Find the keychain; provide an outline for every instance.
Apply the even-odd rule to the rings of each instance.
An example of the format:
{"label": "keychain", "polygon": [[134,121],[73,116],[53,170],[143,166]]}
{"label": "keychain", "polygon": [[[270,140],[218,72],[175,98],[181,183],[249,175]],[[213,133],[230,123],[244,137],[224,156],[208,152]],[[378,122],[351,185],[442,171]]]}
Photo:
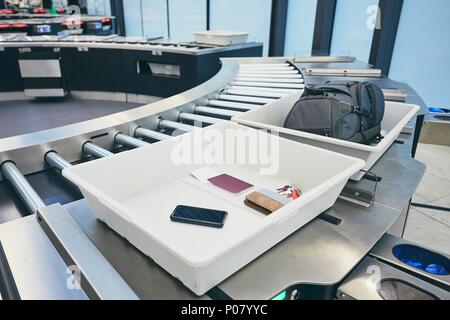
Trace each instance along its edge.
{"label": "keychain", "polygon": [[295,200],[297,199],[303,194],[301,190],[298,187],[288,185],[281,188],[277,189],[277,192],[281,195],[286,197],[287,198]]}

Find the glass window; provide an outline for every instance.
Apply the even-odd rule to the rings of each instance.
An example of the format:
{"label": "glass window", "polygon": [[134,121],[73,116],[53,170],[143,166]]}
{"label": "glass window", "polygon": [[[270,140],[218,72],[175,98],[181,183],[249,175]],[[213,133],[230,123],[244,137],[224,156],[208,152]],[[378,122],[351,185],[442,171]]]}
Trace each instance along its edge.
{"label": "glass window", "polygon": [[163,37],[168,38],[169,36],[168,31],[167,0],[141,0],[142,6],[143,30],[144,36],[148,38],[157,37]]}
{"label": "glass window", "polygon": [[110,2],[109,0],[88,0],[87,3],[87,10],[89,15],[111,15],[111,11]]}
{"label": "glass window", "polygon": [[450,1],[446,0],[409,0],[404,2],[390,70],[390,78],[410,84],[422,97],[428,105],[439,107],[450,107],[450,92],[449,88],[450,78]]}
{"label": "glass window", "polygon": [[371,48],[377,12],[378,0],[338,0],[337,4],[331,46],[331,55],[336,55],[353,56],[362,61],[368,62]]}
{"label": "glass window", "polygon": [[170,37],[179,40],[193,40],[193,33],[197,31],[202,31],[206,30],[206,25],[207,7],[206,0],[169,0],[169,7],[170,31]]}
{"label": "glass window", "polygon": [[317,4],[317,0],[296,0],[294,1],[289,1],[286,32],[285,53],[286,56],[307,56],[311,55],[314,31],[315,19]]}
{"label": "glass window", "polygon": [[142,26],[142,17],[141,4],[141,0],[124,0],[123,4],[124,10],[124,15],[126,35],[129,36],[142,36],[143,31]]}
{"label": "glass window", "polygon": [[226,30],[248,32],[250,33],[249,41],[264,42],[264,54],[267,55],[269,45],[272,2],[273,1],[269,0],[211,0],[211,13],[210,17],[212,30]]}

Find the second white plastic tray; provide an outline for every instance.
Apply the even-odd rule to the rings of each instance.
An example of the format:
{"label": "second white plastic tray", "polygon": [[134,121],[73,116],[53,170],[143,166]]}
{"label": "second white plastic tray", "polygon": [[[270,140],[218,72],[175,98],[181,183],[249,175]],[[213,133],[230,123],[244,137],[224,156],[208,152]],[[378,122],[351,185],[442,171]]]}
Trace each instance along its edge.
{"label": "second white plastic tray", "polygon": [[[384,138],[381,142],[375,145],[365,145],[313,134],[295,130],[284,128],[284,121],[294,105],[280,100],[259,108],[235,117],[232,120],[240,124],[257,129],[264,129],[276,134],[284,138],[322,148],[350,156],[359,158],[365,161],[366,165],[362,171],[354,175],[351,179],[358,181],[362,179],[368,170],[373,166],[395,141],[409,121],[415,116],[420,109],[420,106],[415,105],[386,101],[386,106],[385,115],[381,125]],[[298,100],[304,92],[301,92],[291,95]]]}

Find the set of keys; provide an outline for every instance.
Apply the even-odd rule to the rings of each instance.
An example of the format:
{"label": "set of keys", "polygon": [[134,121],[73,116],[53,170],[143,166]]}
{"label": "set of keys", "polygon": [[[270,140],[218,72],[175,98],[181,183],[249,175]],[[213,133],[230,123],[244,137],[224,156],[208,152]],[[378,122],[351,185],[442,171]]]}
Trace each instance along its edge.
{"label": "set of keys", "polygon": [[298,188],[294,186],[288,186],[290,185],[286,186],[285,186],[282,188],[277,189],[277,192],[281,195],[286,197],[286,198],[295,200],[299,198],[303,194],[301,190]]}

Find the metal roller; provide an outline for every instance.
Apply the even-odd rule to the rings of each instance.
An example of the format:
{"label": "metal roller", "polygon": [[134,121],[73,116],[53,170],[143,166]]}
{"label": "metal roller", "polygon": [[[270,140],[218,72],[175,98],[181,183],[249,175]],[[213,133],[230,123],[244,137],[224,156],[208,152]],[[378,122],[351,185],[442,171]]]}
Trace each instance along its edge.
{"label": "metal roller", "polygon": [[146,129],[142,127],[138,127],[135,131],[135,136],[140,138],[152,140],[161,141],[171,138],[171,136],[155,131]]}
{"label": "metal roller", "polygon": [[248,91],[253,91],[260,92],[262,91],[272,93],[278,93],[291,94],[299,91],[298,90],[298,89],[275,88],[271,88],[266,86],[258,86],[260,87],[254,86],[247,86],[237,85],[235,84],[231,86],[231,89],[243,90]]}
{"label": "metal roller", "polygon": [[56,169],[60,171],[63,171],[64,169],[72,166],[71,163],[70,163],[63,158],[54,151],[49,151],[45,156],[45,161],[51,166]]}
{"label": "metal roller", "polygon": [[240,68],[239,72],[246,71],[251,71],[255,70],[262,71],[290,71],[297,70],[293,67],[262,67],[258,68]]}
{"label": "metal roller", "polygon": [[239,77],[239,76],[235,78],[236,81],[249,82],[256,82],[283,83],[292,83],[303,84],[305,80],[301,79],[291,79],[271,78],[257,78],[243,77]]}
{"label": "metal roller", "polygon": [[114,155],[113,153],[103,148],[98,146],[93,143],[89,142],[88,142],[83,145],[82,150],[87,154],[96,158],[101,158],[108,157]]}
{"label": "metal roller", "polygon": [[38,209],[42,208],[46,206],[44,202],[22,174],[21,173],[13,162],[8,161],[1,165],[1,171],[5,179],[8,180],[11,185],[21,199],[24,203],[28,210],[31,215],[37,213]]}
{"label": "metal roller", "polygon": [[117,144],[125,146],[131,148],[138,148],[143,147],[148,145],[149,144],[143,141],[129,136],[121,133],[120,133],[115,136],[115,141]]}
{"label": "metal roller", "polygon": [[215,100],[209,100],[207,104],[208,107],[215,107],[227,109],[248,111],[253,110],[261,106],[259,105],[251,104],[247,104],[234,102]]}
{"label": "metal roller", "polygon": [[260,78],[266,78],[285,79],[303,79],[303,76],[300,74],[284,74],[256,73],[239,73],[238,72],[237,77],[241,77]]}
{"label": "metal roller", "polygon": [[287,67],[292,66],[288,63],[269,63],[251,64],[247,64],[243,63],[239,65],[242,68],[258,68],[263,67],[270,68]]}
{"label": "metal roller", "polygon": [[230,118],[239,115],[240,115],[244,112],[240,112],[231,110],[226,110],[217,108],[213,108],[202,106],[198,106],[195,108],[195,112],[197,113],[211,115],[217,116],[228,117]]}
{"label": "metal roller", "polygon": [[260,88],[259,87],[260,91],[254,90],[245,90],[245,87],[239,88],[241,87],[236,87],[239,89],[228,88],[230,89],[225,89],[223,92],[229,95],[245,96],[254,97],[264,97],[278,99],[286,96],[290,94],[289,93],[285,93],[279,92],[280,93],[264,91]]}
{"label": "metal roller", "polygon": [[262,87],[273,88],[285,88],[298,89],[302,89],[304,88],[304,84],[300,84],[282,83],[262,82],[239,81],[234,81],[233,85],[242,86]]}
{"label": "metal roller", "polygon": [[277,100],[277,99],[270,98],[252,97],[247,96],[243,95],[237,95],[221,94],[216,98],[219,100],[233,101],[260,104],[267,104]]}
{"label": "metal roller", "polygon": [[291,75],[300,74],[298,70],[281,70],[283,71],[277,70],[253,70],[241,70],[237,73],[240,74],[267,74],[286,75]]}
{"label": "metal roller", "polygon": [[196,129],[196,127],[184,124],[177,122],[166,120],[161,120],[159,124],[160,129],[177,130],[185,132],[190,132]]}
{"label": "metal roller", "polygon": [[224,121],[225,120],[221,119],[210,117],[187,113],[182,112],[179,116],[179,120],[182,121],[191,121],[210,125],[220,123]]}

